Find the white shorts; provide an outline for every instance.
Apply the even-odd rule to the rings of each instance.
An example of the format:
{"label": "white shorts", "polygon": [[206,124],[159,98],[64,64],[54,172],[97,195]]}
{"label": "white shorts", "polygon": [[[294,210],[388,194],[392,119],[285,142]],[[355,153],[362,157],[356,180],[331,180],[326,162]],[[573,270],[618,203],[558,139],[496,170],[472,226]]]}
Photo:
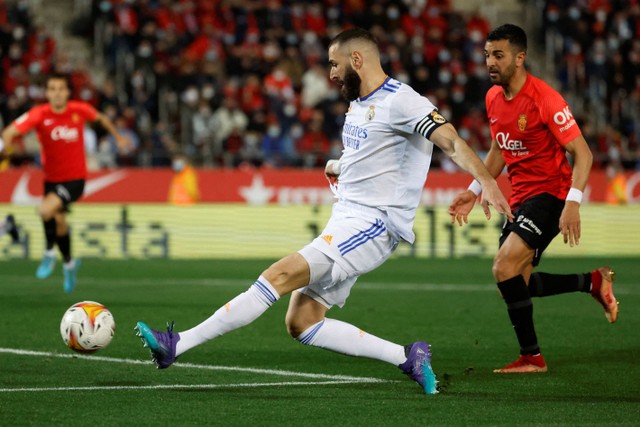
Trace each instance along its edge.
{"label": "white shorts", "polygon": [[333,305],[344,306],[352,287],[359,276],[376,268],[386,261],[397,247],[398,239],[389,232],[386,225],[386,216],[383,211],[339,200],[333,207],[332,214],[322,233],[310,243],[299,251],[310,266],[310,285],[298,290],[330,309]]}

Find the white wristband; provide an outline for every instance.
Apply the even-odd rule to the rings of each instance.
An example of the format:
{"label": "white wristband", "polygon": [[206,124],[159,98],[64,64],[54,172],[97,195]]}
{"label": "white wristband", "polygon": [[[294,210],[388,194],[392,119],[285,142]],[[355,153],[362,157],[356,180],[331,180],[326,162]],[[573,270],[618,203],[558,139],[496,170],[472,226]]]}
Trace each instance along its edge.
{"label": "white wristband", "polygon": [[575,188],[571,188],[568,193],[566,197],[566,201],[571,201],[576,202],[581,205],[583,194],[583,192]]}
{"label": "white wristband", "polygon": [[482,191],[482,187],[480,183],[476,180],[474,179],[469,186],[468,189],[468,190],[472,191],[477,197]]}
{"label": "white wristband", "polygon": [[0,140],[0,152],[2,152],[4,147],[4,143],[1,137]]}
{"label": "white wristband", "polygon": [[339,175],[341,171],[341,167],[340,160],[338,160],[332,159],[328,161],[328,165],[330,169],[333,173],[335,175]]}

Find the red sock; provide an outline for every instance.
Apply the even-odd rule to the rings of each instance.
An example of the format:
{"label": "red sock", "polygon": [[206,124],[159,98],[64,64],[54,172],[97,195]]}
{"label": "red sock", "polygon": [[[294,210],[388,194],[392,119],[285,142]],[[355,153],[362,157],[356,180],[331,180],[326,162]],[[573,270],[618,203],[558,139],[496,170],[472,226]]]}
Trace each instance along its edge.
{"label": "red sock", "polygon": [[602,282],[602,274],[598,271],[600,270],[595,270],[591,272],[591,282],[592,284],[591,289],[591,293],[594,294],[599,294]]}

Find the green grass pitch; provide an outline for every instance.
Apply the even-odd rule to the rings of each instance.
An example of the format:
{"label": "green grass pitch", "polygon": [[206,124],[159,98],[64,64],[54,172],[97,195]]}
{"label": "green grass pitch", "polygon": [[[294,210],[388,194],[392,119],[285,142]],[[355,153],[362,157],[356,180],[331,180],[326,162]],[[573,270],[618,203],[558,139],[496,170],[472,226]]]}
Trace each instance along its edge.
{"label": "green grass pitch", "polygon": [[[617,269],[616,295],[621,303],[618,324],[608,324],[599,305],[586,294],[572,294],[533,300],[538,339],[550,369],[547,374],[499,376],[491,370],[514,360],[519,349],[490,272],[491,259],[394,259],[358,281],[345,308],[331,310],[329,316],[350,322],[375,335],[403,344],[422,339],[432,343],[434,369],[440,381],[441,393],[429,397],[392,366],[368,359],[352,358],[299,344],[285,333],[284,318],[288,297],[284,298],[253,324],[185,353],[174,367],[158,371],[132,328],[139,319],[156,328],[173,319],[179,332],[198,323],[252,283],[270,261],[229,261],[85,260],[79,274],[79,285],[72,295],[63,294],[60,264],[53,276],[41,282],[34,278],[35,261],[0,262],[0,416],[3,425],[293,425],[297,426],[410,425],[637,425],[640,421],[640,259],[544,259],[538,271],[585,272],[605,263]],[[78,357],[64,346],[59,334],[59,320],[70,305],[83,299],[103,302],[113,313],[118,327],[112,345],[92,356]]]}

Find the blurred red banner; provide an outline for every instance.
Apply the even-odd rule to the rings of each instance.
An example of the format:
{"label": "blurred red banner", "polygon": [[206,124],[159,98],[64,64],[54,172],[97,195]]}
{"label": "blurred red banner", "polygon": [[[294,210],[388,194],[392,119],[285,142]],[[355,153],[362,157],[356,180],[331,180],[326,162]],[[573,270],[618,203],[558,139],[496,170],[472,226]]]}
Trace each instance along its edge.
{"label": "blurred red banner", "polygon": [[[197,173],[202,203],[244,203],[258,205],[267,203],[288,204],[330,204],[334,199],[322,170],[279,169],[223,170],[199,169]],[[165,203],[168,199],[168,192],[174,172],[169,169],[150,169],[124,168],[90,173],[85,186],[85,193],[81,201],[95,203]],[[0,203],[35,204],[41,199],[43,188],[43,173],[37,168],[18,168],[0,172]],[[429,173],[422,199],[422,204],[448,204],[457,193],[465,189],[471,180],[470,176],[464,173],[451,173],[435,170]],[[608,180],[604,171],[596,170],[591,173],[584,199],[593,202],[605,202],[608,189]],[[640,172],[626,172],[626,199],[631,203],[640,202]],[[498,180],[500,186],[507,195],[511,191],[505,175],[501,175]]]}

